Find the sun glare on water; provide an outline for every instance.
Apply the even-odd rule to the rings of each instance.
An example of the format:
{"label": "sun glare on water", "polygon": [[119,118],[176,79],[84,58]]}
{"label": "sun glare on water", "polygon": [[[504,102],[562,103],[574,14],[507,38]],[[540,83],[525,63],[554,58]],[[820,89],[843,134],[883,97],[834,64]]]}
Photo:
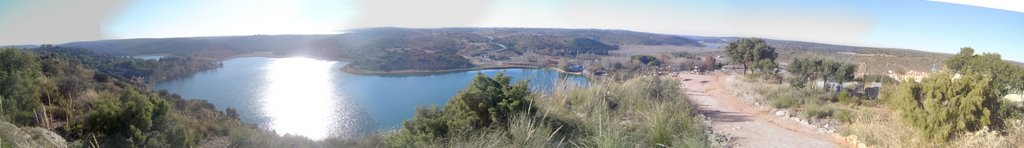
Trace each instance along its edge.
{"label": "sun glare on water", "polygon": [[281,58],[273,61],[267,68],[268,74],[266,78],[267,84],[262,100],[264,114],[270,117],[269,128],[280,134],[300,135],[313,139],[322,139],[330,136],[332,124],[335,116],[332,114],[336,106],[335,100],[334,87],[331,83],[331,67],[337,62],[319,60],[307,58]]}

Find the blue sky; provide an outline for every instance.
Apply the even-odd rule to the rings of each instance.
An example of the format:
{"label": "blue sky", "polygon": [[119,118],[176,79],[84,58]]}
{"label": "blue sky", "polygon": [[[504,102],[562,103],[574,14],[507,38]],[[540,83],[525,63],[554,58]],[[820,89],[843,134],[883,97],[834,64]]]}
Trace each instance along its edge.
{"label": "blue sky", "polygon": [[[872,0],[858,1],[763,1],[759,0],[737,1],[626,0],[436,0],[432,1],[378,0],[177,0],[129,0],[102,2],[0,0],[0,33],[0,44],[32,44],[104,39],[266,34],[320,34],[339,33],[352,28],[385,26],[426,28],[437,27],[529,27],[622,29],[648,32],[689,35],[758,37],[863,46],[905,48],[948,53],[955,53],[960,47],[971,46],[982,52],[994,52],[1002,54],[1005,59],[1024,61],[1024,13],[1024,2],[1005,1],[998,3]],[[986,8],[978,6],[996,7],[1001,9]]]}

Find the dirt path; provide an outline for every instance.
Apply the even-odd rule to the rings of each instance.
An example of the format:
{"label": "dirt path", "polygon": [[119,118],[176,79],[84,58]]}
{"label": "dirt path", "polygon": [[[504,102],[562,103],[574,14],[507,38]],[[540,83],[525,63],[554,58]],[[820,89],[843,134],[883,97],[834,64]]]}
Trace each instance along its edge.
{"label": "dirt path", "polygon": [[830,147],[845,147],[839,135],[819,133],[817,129],[803,125],[795,121],[778,117],[769,112],[761,111],[756,107],[741,100],[724,89],[726,76],[721,74],[713,75],[704,75],[682,74],[677,77],[681,82],[691,100],[698,104],[701,111],[711,119],[713,128],[717,131],[725,133],[734,138],[734,147],[811,147],[815,148]]}

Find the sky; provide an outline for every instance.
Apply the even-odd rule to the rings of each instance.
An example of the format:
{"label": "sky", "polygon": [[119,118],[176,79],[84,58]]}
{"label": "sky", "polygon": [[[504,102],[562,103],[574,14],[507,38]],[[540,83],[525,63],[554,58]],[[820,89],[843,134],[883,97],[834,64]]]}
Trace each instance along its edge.
{"label": "sky", "polygon": [[517,27],[618,29],[680,35],[755,37],[848,45],[893,48],[903,48],[955,54],[962,47],[972,47],[981,52],[993,52],[1002,54],[1004,59],[1024,61],[1024,12],[1024,1],[1006,0],[951,0],[929,1],[888,0],[827,1],[813,0],[766,1],[760,0],[726,0],[704,1],[678,0],[344,0],[117,0],[91,1],[60,0],[0,0],[0,45],[31,44],[52,44],[76,41],[109,39],[274,34],[329,34],[342,33],[348,29],[367,27],[402,27],[425,28],[450,27]]}

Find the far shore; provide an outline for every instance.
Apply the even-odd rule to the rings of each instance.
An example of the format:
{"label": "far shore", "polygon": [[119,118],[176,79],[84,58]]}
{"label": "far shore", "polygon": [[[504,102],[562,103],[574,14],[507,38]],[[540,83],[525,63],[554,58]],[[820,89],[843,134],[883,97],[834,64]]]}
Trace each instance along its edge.
{"label": "far shore", "polygon": [[403,75],[426,74],[432,74],[445,73],[458,72],[479,70],[498,69],[513,69],[517,68],[522,69],[551,69],[559,72],[560,73],[578,75],[585,75],[581,72],[568,72],[557,68],[547,67],[531,66],[509,65],[501,65],[499,66],[479,66],[471,68],[454,69],[434,70],[407,70],[387,71],[383,71],[363,70],[353,69],[347,66],[341,68],[342,71],[347,73],[363,75]]}
{"label": "far shore", "polygon": [[[470,68],[453,69],[431,70],[407,70],[385,71],[365,70],[355,69],[345,66],[341,69],[341,71],[352,74],[365,75],[405,75],[428,74],[432,74],[447,73],[468,71],[496,69],[513,69],[517,68],[522,69],[552,69],[565,74],[584,75],[584,72],[568,72],[561,69],[551,67],[539,66],[508,65],[497,65],[499,66],[490,65],[488,66],[477,66]],[[222,59],[223,60],[238,58],[256,57],[275,58],[285,58],[296,57],[296,55],[279,55],[266,52],[253,52],[233,56]],[[300,57],[305,57],[323,60],[349,62],[352,60],[321,57],[297,56]]]}

